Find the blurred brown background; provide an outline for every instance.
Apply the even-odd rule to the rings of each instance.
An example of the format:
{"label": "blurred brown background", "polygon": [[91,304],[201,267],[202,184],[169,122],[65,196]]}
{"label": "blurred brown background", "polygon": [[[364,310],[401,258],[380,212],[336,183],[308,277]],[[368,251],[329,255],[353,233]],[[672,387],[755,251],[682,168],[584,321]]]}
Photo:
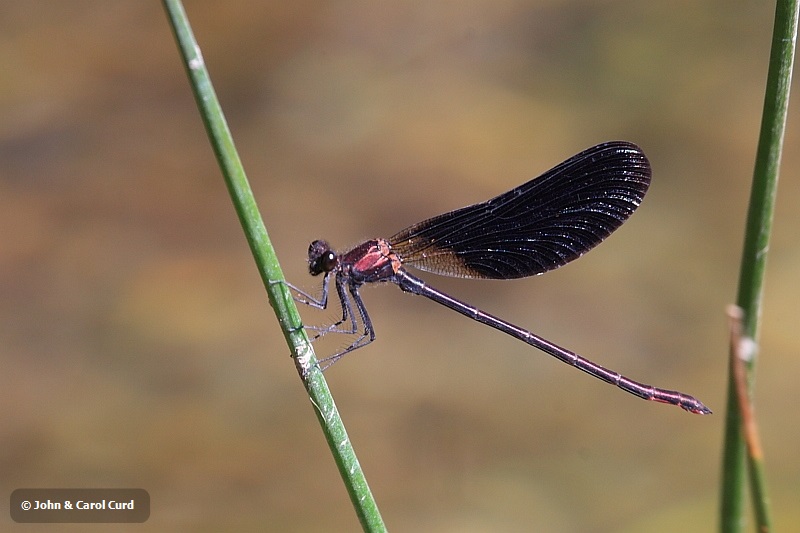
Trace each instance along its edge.
{"label": "blurred brown background", "polygon": [[[312,290],[304,261],[308,242],[322,236],[343,249],[368,237],[389,236],[412,222],[501,193],[597,142],[619,138],[639,142],[651,159],[655,177],[647,199],[629,223],[584,259],[546,276],[513,282],[473,282],[425,276],[432,284],[638,380],[695,394],[717,412],[706,418],[635,399],[510,338],[390,286],[364,291],[379,339],[326,373],[387,525],[395,531],[709,531],[716,527],[727,357],[724,307],[735,298],[744,219],[760,118],[773,14],[772,2],[548,2],[189,2],[187,9],[287,278]],[[280,334],[210,149],[161,6],[154,1],[4,2],[0,33],[3,73],[0,94],[0,381],[0,461],[5,529],[54,531],[53,526],[15,526],[8,516],[8,495],[18,487],[141,487],[151,492],[152,512],[147,524],[103,527],[113,531],[355,531],[359,526]],[[792,106],[767,281],[757,402],[777,525],[786,532],[800,520],[800,424],[797,413],[800,248],[797,244],[798,105]],[[304,309],[306,322],[323,323],[337,314]]]}

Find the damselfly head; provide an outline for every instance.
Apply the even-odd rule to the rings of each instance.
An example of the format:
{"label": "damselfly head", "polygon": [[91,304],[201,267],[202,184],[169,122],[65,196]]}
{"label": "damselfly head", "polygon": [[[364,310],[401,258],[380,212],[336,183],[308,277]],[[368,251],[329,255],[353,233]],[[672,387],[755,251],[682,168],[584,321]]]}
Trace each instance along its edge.
{"label": "damselfly head", "polygon": [[330,272],[335,269],[338,263],[338,257],[327,242],[323,240],[315,240],[309,245],[308,256],[309,271],[312,276],[316,276],[320,274]]}

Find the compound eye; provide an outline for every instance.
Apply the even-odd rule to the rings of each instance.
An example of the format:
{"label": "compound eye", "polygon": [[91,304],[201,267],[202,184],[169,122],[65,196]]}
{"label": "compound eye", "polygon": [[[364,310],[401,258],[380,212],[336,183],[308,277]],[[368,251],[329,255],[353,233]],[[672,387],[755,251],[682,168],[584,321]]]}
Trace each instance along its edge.
{"label": "compound eye", "polygon": [[320,260],[322,268],[325,272],[329,272],[333,270],[336,266],[338,262],[338,257],[334,252],[329,250],[327,253],[323,254]]}

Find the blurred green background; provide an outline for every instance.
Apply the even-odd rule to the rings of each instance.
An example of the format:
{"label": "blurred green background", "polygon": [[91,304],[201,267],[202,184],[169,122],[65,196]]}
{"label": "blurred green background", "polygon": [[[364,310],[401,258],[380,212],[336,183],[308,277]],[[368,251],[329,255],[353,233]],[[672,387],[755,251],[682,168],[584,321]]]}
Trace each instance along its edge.
{"label": "blurred green background", "polygon": [[[475,282],[424,276],[434,285],[638,380],[695,394],[717,412],[706,418],[635,399],[494,331],[390,286],[363,291],[379,340],[331,368],[326,374],[387,524],[393,531],[538,531],[571,532],[711,531],[717,523],[727,348],[725,306],[734,300],[745,213],[762,105],[774,5],[760,2],[550,1],[542,2],[188,2],[187,9],[287,278],[309,290],[318,286],[305,269],[307,243],[324,237],[342,249],[371,237],[387,236],[420,219],[494,196],[604,139],[626,139],[639,143],[651,159],[655,177],[646,201],[628,223],[588,257],[543,277],[511,282]],[[159,2],[72,2],[3,2],[0,37],[3,71],[0,95],[0,464],[5,530],[54,531],[54,526],[14,526],[7,511],[9,493],[19,487],[139,487],[151,492],[152,515],[146,524],[102,527],[111,531],[355,531],[358,524],[279,331],[209,146]],[[791,107],[767,281],[757,399],[777,528],[787,532],[800,521],[800,424],[797,403],[800,298],[798,107]],[[325,323],[337,314],[303,309],[307,323]],[[336,338],[319,348],[330,353],[348,342]]]}

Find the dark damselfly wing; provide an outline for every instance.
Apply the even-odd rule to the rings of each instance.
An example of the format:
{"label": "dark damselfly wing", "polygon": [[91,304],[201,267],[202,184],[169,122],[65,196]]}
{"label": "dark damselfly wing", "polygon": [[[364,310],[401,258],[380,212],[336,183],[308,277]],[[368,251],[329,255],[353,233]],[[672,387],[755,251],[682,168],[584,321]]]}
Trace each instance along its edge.
{"label": "dark damselfly wing", "polygon": [[394,235],[389,241],[404,264],[441,275],[469,278],[511,279],[536,275],[559,267],[579,257],[601,242],[623,223],[641,203],[650,183],[651,171],[647,158],[638,146],[623,140],[600,144],[577,154],[536,178],[490,200],[437,216],[414,225]]}

